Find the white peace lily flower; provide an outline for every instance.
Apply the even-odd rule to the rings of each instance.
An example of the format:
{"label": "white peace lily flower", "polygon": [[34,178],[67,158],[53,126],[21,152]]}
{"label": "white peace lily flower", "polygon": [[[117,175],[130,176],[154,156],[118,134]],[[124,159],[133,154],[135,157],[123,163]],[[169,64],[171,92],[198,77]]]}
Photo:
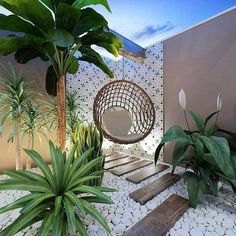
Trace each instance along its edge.
{"label": "white peace lily flower", "polygon": [[219,93],[217,97],[217,111],[221,111],[223,103],[222,97],[220,93]]}
{"label": "white peace lily flower", "polygon": [[179,94],[179,101],[180,105],[184,111],[186,108],[186,95],[183,89],[182,88]]}

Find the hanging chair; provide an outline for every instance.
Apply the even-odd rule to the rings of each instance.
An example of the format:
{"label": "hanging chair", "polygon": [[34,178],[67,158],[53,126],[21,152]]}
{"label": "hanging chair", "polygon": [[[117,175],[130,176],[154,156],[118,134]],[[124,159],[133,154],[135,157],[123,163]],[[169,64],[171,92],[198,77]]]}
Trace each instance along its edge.
{"label": "hanging chair", "polygon": [[105,85],[98,93],[95,98],[93,106],[93,115],[94,121],[97,127],[101,127],[103,133],[106,138],[115,143],[124,144],[130,144],[138,142],[145,138],[149,134],[153,128],[155,120],[155,111],[154,106],[149,96],[143,89],[133,82],[127,81],[123,79],[113,81]]}

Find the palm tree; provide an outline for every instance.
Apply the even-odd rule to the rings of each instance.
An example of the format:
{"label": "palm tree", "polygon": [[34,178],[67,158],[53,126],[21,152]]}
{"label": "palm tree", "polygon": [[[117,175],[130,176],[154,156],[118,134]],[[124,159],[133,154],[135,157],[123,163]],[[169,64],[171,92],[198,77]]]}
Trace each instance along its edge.
{"label": "palm tree", "polygon": [[[64,150],[66,135],[66,123],[65,106],[66,74],[69,73],[73,74],[77,72],[79,65],[78,61],[86,61],[95,65],[105,72],[108,76],[113,77],[113,73],[105,64],[102,58],[91,46],[96,45],[105,49],[113,55],[118,56],[118,51],[122,46],[121,41],[113,34],[108,30],[108,23],[103,16],[88,5],[95,5],[99,4],[105,7],[109,12],[110,10],[107,0],[91,0],[87,1],[81,0],[33,0],[29,1],[23,0],[4,0],[0,2],[1,6],[13,13],[12,15],[0,15],[0,30],[4,30],[14,32],[7,36],[0,37],[0,54],[5,55],[15,53],[15,58],[18,63],[26,63],[30,60],[39,57],[43,60],[50,62],[47,72],[46,79],[46,88],[49,94],[57,96],[57,105],[59,146]],[[74,54],[79,50],[79,54]]]}

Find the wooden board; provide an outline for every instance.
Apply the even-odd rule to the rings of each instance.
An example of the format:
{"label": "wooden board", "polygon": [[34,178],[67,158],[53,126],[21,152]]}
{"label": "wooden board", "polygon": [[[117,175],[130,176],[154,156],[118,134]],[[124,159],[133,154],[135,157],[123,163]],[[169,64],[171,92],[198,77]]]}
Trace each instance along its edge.
{"label": "wooden board", "polygon": [[131,162],[133,162],[139,160],[139,158],[132,156],[128,157],[127,157],[114,161],[110,161],[112,162],[105,163],[104,168],[106,170],[119,166],[127,164]]}
{"label": "wooden board", "polygon": [[127,231],[123,236],[165,236],[168,232],[187,210],[189,206],[189,201],[186,199],[175,194],[173,194],[161,204],[136,224]]}
{"label": "wooden board", "polygon": [[126,180],[127,180],[134,183],[139,183],[144,180],[153,176],[156,174],[165,170],[170,167],[168,165],[158,164],[158,165],[154,166],[156,165],[149,166],[142,170],[134,174],[127,177]]}
{"label": "wooden board", "polygon": [[107,156],[105,159],[105,163],[108,162],[117,160],[121,159],[125,157],[129,157],[128,156],[127,154],[115,154],[117,155]]}
{"label": "wooden board", "polygon": [[117,152],[111,152],[113,153],[109,153],[105,154],[105,157],[116,155],[121,154]]}
{"label": "wooden board", "polygon": [[115,168],[111,171],[112,173],[119,176],[123,175],[140,168],[144,167],[153,163],[152,161],[146,160],[142,160],[140,161],[128,164],[127,165]]}
{"label": "wooden board", "polygon": [[163,191],[171,185],[175,183],[181,179],[181,177],[177,175],[172,175],[171,173],[167,173],[150,184],[135,191],[129,194],[130,197],[136,201],[143,205],[144,204],[148,201],[155,197],[158,194]]}

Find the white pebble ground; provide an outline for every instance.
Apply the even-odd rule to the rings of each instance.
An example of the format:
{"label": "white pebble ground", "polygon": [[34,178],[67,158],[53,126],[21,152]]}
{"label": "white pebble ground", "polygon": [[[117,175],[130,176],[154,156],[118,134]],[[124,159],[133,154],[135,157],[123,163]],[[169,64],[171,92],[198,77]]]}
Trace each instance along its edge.
{"label": "white pebble ground", "polygon": [[[129,183],[125,178],[130,174],[118,177],[110,173],[105,173],[103,183],[104,186],[115,188],[119,191],[113,193],[109,193],[115,203],[113,205],[95,204],[99,211],[103,213],[111,229],[111,236],[121,235],[161,203],[172,194],[175,193],[187,198],[186,185],[183,180],[180,181],[164,191],[143,206],[129,198],[129,193],[155,180],[160,176],[170,171],[169,169],[156,175],[138,184]],[[210,195],[206,195],[204,198],[203,204],[201,204],[195,209],[190,208],[170,230],[168,235],[173,236],[228,236],[236,236],[236,197],[228,185],[224,184],[219,193],[219,199]],[[88,227],[89,236],[104,236],[108,235],[99,224],[92,219],[93,218],[86,217],[85,222]],[[4,191],[0,193],[0,206],[3,206],[13,201],[26,194],[25,192],[17,191]],[[18,211],[17,210],[0,215],[0,230],[11,223],[18,215]],[[36,235],[37,230],[41,223],[37,223],[17,234],[17,236],[31,236]],[[4,176],[0,176],[0,180],[6,177]],[[180,167],[177,171],[181,171]]]}

